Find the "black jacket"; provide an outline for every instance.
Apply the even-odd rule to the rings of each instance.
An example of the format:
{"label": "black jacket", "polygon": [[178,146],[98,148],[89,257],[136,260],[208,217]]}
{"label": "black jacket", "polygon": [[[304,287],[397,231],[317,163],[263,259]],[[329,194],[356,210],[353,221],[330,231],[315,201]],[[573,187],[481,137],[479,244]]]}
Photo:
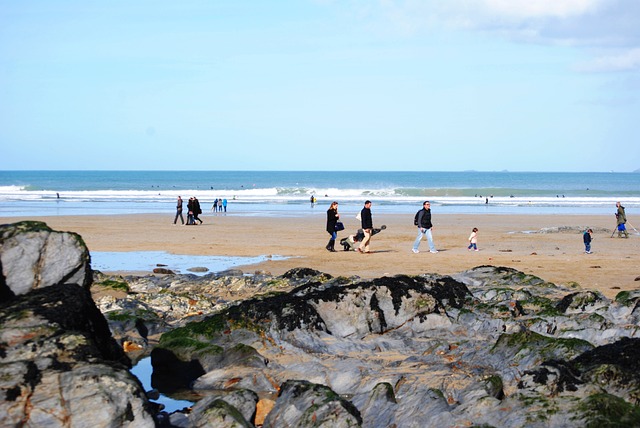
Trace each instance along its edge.
{"label": "black jacket", "polygon": [[424,208],[419,212],[418,217],[418,226],[422,228],[428,229],[432,228],[431,217],[431,211]]}
{"label": "black jacket", "polygon": [[336,209],[331,209],[331,208],[327,210],[327,214],[326,231],[331,234],[336,231],[335,230],[335,226],[338,220],[338,214]]}
{"label": "black jacket", "polygon": [[361,211],[361,221],[362,229],[372,229],[373,227],[372,218],[370,209],[365,207]]}

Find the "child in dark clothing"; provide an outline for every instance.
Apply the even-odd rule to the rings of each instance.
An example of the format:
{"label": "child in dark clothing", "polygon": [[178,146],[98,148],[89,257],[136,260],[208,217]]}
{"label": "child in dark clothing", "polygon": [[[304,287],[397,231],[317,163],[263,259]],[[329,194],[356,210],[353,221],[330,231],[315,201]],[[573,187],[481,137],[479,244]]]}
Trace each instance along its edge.
{"label": "child in dark clothing", "polygon": [[583,236],[583,240],[585,247],[585,253],[587,254],[591,254],[591,247],[592,235],[593,231],[589,228],[584,232]]}

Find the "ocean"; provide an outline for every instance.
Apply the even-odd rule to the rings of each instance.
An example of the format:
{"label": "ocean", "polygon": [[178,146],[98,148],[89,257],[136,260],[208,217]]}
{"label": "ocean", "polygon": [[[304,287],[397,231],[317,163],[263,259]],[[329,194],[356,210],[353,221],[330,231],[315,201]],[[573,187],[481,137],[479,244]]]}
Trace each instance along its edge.
{"label": "ocean", "polygon": [[[432,203],[432,211],[442,213],[543,214],[614,214],[616,201],[621,201],[629,214],[640,208],[640,173],[498,172],[384,172],[259,171],[0,171],[0,216],[110,215],[163,213],[172,218],[177,196],[181,195],[185,202],[193,195],[200,200],[205,216],[211,214],[210,207],[216,198],[228,199],[228,215],[261,216],[292,216],[323,215],[332,200],[339,201],[341,213],[358,212],[366,199],[372,200],[374,213],[414,213],[428,198]],[[309,203],[312,195],[318,199],[316,204]]]}

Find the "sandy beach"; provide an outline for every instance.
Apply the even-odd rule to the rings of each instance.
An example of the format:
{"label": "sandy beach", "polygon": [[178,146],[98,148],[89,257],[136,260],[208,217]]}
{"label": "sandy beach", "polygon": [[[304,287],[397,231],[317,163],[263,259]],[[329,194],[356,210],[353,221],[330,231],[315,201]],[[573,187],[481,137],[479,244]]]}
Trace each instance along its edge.
{"label": "sandy beach", "polygon": [[[417,233],[412,216],[394,214],[377,215],[373,207],[374,227],[386,225],[388,229],[373,237],[371,245],[372,254],[339,251],[333,254],[324,249],[329,237],[325,230],[325,216],[283,218],[204,214],[202,225],[192,226],[172,225],[172,214],[158,215],[20,217],[0,217],[1,224],[27,220],[45,221],[54,230],[77,232],[82,236],[91,251],[160,251],[189,255],[244,256],[278,255],[289,257],[285,260],[268,260],[261,264],[242,267],[247,274],[260,270],[279,275],[294,267],[309,267],[337,276],[357,275],[364,278],[372,278],[386,275],[431,273],[452,274],[480,265],[508,266],[558,284],[579,286],[583,289],[598,290],[611,299],[620,291],[640,288],[640,238],[631,227],[629,239],[611,238],[612,228],[615,224],[614,216],[478,215],[443,215],[433,212],[434,239],[439,252],[431,255],[426,241],[422,241],[419,254],[412,254],[411,247]],[[593,254],[585,254],[580,230],[588,226],[594,229],[592,248]],[[338,239],[354,233],[360,224],[353,216],[342,215],[346,230],[339,233]],[[467,250],[467,239],[473,227],[479,228],[478,252]],[[542,228],[569,228],[569,230],[537,234]]]}

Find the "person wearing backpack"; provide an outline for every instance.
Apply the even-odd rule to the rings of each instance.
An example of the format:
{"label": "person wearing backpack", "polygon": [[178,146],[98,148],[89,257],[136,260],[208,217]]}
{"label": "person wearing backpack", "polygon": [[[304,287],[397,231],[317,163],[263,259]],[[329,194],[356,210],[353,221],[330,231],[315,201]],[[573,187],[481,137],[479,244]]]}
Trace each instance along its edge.
{"label": "person wearing backpack", "polygon": [[419,246],[423,236],[426,236],[430,249],[430,253],[437,253],[432,235],[432,227],[431,219],[430,202],[426,200],[423,204],[423,208],[417,212],[414,218],[414,225],[418,227],[419,232],[412,249],[413,253],[419,253]]}

